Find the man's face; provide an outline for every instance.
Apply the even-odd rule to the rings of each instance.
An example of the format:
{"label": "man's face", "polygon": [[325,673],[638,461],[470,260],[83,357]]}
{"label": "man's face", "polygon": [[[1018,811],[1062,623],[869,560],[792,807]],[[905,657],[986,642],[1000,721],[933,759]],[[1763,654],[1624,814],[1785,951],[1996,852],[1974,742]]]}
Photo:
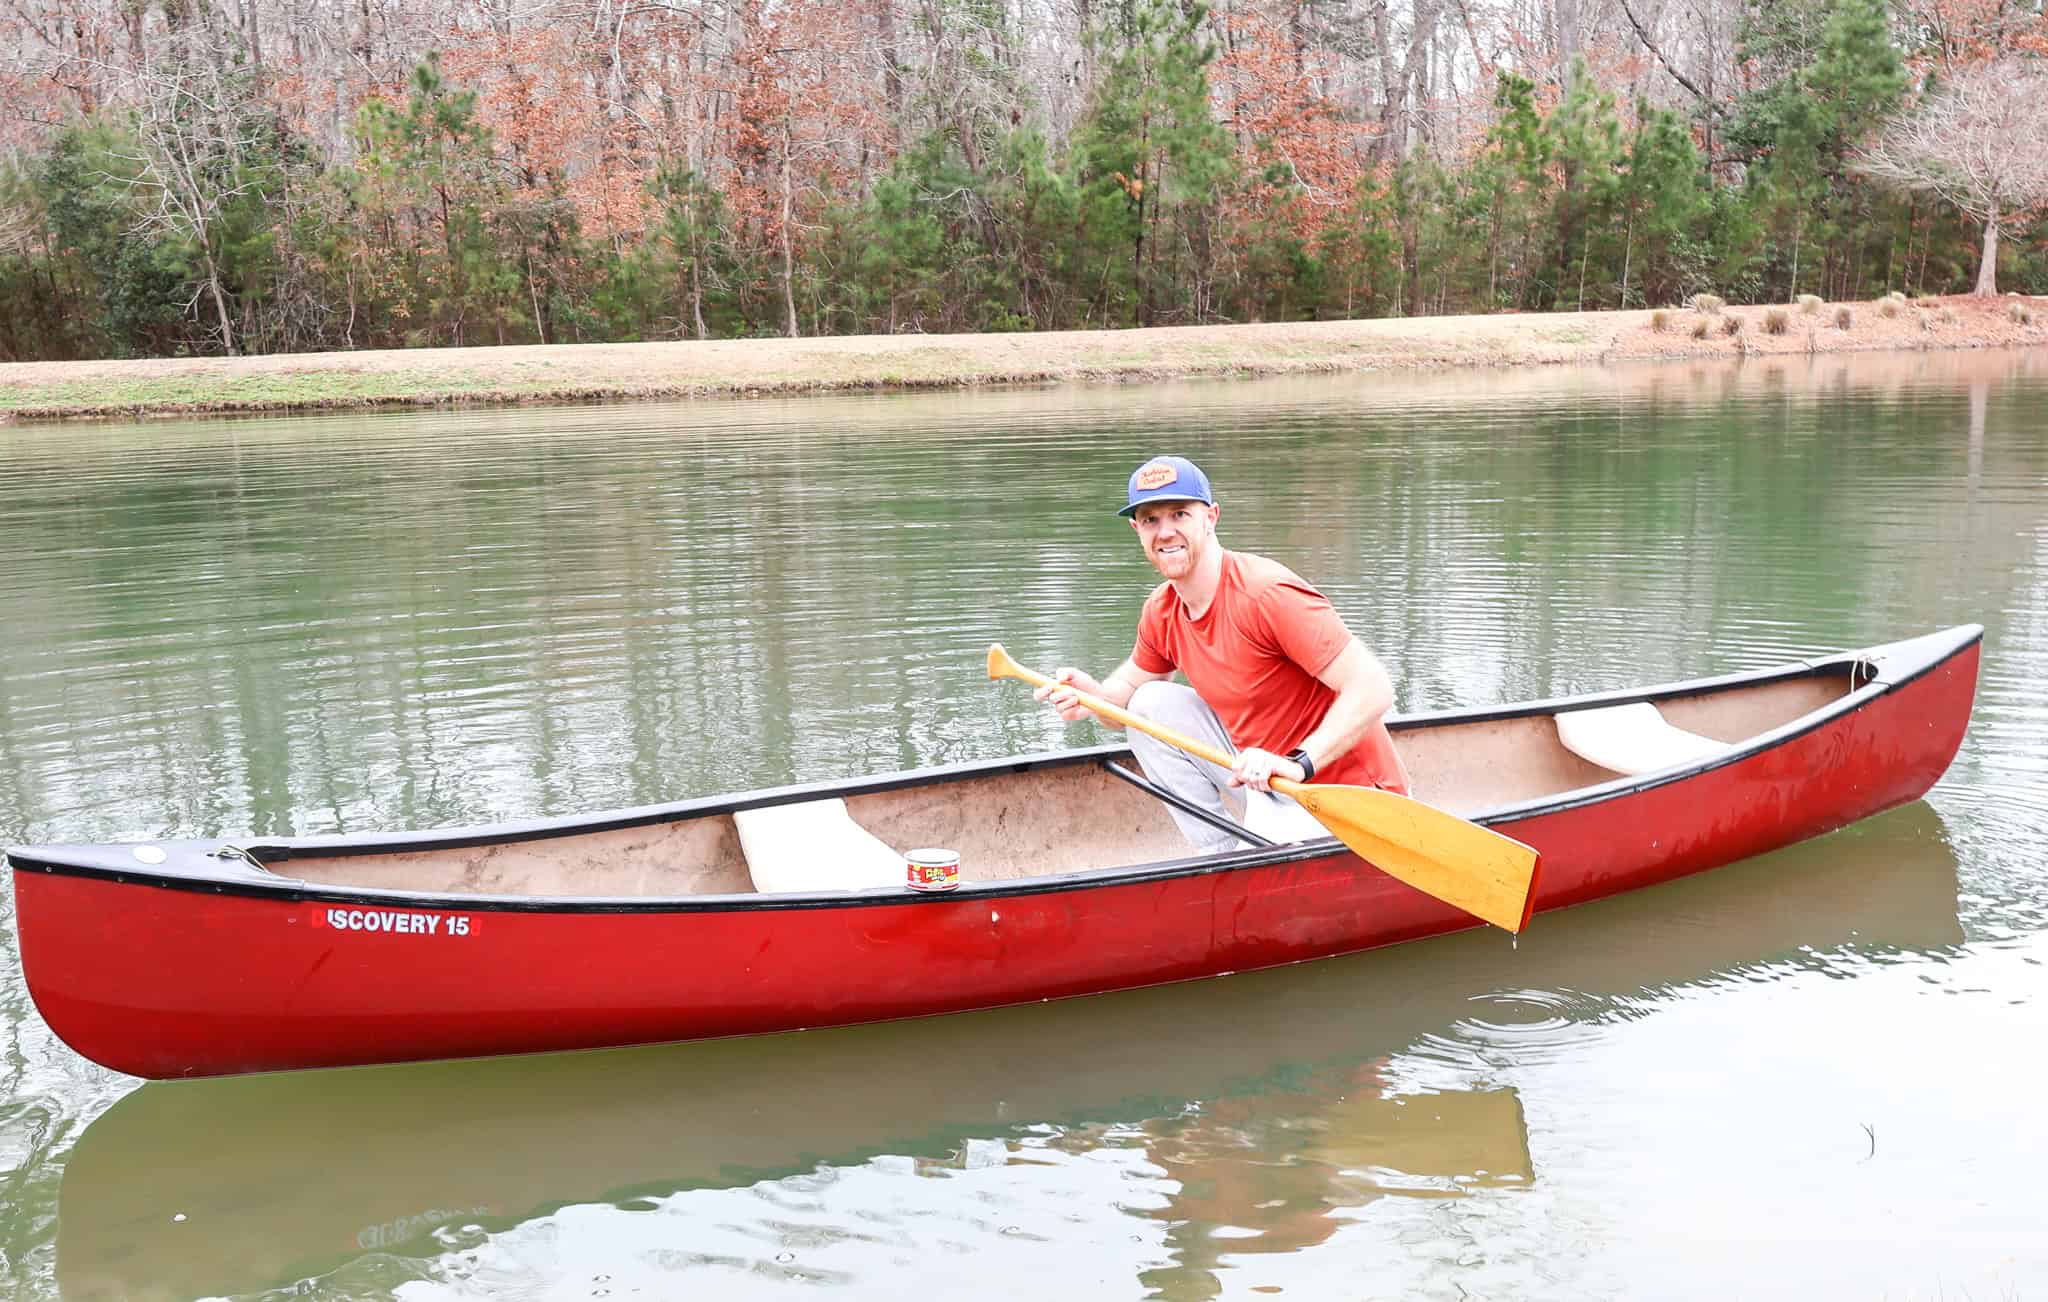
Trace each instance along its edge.
{"label": "man's face", "polygon": [[1171,581],[1189,576],[1212,542],[1220,507],[1190,500],[1161,500],[1145,504],[1132,514],[1132,522],[1148,558],[1162,576]]}

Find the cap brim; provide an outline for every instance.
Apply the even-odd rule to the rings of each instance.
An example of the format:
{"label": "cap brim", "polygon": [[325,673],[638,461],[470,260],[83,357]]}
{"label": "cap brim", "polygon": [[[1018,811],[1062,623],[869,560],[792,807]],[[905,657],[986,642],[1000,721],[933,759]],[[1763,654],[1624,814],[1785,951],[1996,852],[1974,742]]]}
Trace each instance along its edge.
{"label": "cap brim", "polygon": [[1164,501],[1183,501],[1196,502],[1206,505],[1215,505],[1212,499],[1203,497],[1162,492],[1151,496],[1141,498],[1129,504],[1117,512],[1120,517],[1129,518],[1141,507]]}

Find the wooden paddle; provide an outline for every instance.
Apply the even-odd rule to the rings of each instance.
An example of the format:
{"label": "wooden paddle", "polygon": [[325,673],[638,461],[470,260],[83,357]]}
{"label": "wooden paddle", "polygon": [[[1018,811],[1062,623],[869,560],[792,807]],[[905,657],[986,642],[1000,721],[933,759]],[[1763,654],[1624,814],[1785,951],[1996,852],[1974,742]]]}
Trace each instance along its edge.
{"label": "wooden paddle", "polygon": [[[1302,783],[1275,776],[1272,788],[1296,800],[1352,851],[1397,879],[1513,933],[1525,928],[1532,914],[1539,855],[1533,848],[1470,821],[1393,792],[1358,786]],[[1132,714],[1095,696],[1076,691],[1077,699],[1100,717],[1134,729],[1227,770],[1233,766],[1231,758],[1202,742]],[[986,666],[990,679],[1014,678],[1036,686],[1052,685],[1053,680],[1016,663],[998,643],[990,645]]]}

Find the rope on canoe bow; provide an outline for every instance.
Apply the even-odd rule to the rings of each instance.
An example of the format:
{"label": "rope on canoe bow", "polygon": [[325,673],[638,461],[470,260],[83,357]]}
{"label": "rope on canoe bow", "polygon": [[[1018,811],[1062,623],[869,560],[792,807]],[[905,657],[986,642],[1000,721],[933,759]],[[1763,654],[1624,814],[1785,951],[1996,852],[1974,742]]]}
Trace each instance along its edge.
{"label": "rope on canoe bow", "polygon": [[227,860],[239,860],[259,871],[270,873],[270,869],[249,849],[231,844],[224,843],[212,853],[212,857]]}

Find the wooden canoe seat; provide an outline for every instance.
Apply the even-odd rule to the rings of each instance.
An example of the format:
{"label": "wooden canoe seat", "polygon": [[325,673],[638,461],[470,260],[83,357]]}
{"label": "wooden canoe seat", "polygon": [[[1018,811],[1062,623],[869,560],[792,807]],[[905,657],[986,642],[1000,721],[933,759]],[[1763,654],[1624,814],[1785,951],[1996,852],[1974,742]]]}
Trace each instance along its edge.
{"label": "wooden canoe seat", "polygon": [[1670,725],[1653,703],[1637,702],[1628,704],[1564,712],[1554,716],[1559,739],[1566,748],[1594,764],[1627,775],[1652,772],[1709,758],[1731,749],[1728,744]]}
{"label": "wooden canoe seat", "polygon": [[741,810],[733,816],[755,890],[764,893],[853,890],[886,886],[903,888],[907,880],[904,856],[854,821],[841,798]]}

